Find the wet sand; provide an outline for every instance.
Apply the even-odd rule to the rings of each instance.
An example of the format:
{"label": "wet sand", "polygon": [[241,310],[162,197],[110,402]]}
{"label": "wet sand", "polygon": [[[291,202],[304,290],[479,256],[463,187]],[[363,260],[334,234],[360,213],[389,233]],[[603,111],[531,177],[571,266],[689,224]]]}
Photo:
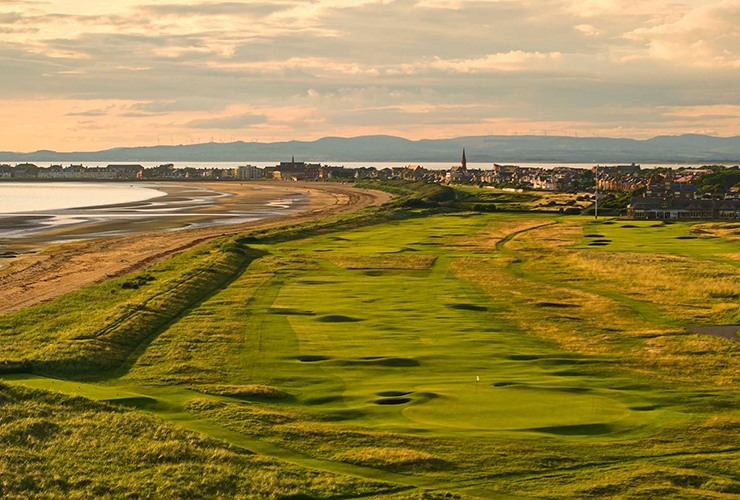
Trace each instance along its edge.
{"label": "wet sand", "polygon": [[[0,271],[0,292],[4,299],[0,305],[0,314],[38,303],[102,280],[132,272],[160,261],[174,253],[189,249],[221,236],[281,225],[301,222],[330,215],[352,212],[370,206],[383,204],[392,198],[388,193],[358,189],[346,185],[329,183],[288,183],[284,182],[216,183],[203,182],[187,185],[229,194],[220,197],[217,203],[204,204],[201,208],[179,217],[144,217],[137,220],[113,223],[112,227],[103,223],[66,227],[44,232],[25,240],[20,251],[38,247],[44,250],[22,254],[12,259],[3,259]],[[276,211],[259,220],[247,220],[234,223],[235,218],[259,204],[278,198],[294,199],[295,209],[288,213]],[[118,236],[110,236],[112,231],[127,231],[131,233]],[[59,240],[78,240],[82,238],[93,238],[59,244]]]}
{"label": "wet sand", "polygon": [[53,244],[140,232],[171,230],[220,224],[230,224],[253,221],[269,217],[297,213],[306,209],[310,203],[309,191],[299,188],[291,189],[285,186],[258,186],[253,183],[140,183],[135,186],[155,189],[165,195],[148,200],[108,205],[0,215],[0,249],[3,253],[35,251]]}

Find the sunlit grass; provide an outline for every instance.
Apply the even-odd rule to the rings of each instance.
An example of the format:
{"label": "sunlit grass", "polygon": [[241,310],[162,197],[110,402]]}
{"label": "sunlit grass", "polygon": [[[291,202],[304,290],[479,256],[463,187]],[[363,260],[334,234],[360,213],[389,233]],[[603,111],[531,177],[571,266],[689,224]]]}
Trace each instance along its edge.
{"label": "sunlit grass", "polygon": [[[411,214],[401,220],[383,215],[383,224],[365,224],[353,218],[328,227],[293,229],[282,235],[276,230],[241,240],[251,258],[238,261],[244,266],[194,301],[130,356],[118,373],[90,386],[96,391],[158,387],[163,402],[186,406],[192,417],[293,452],[306,459],[373,469],[373,473],[406,474],[466,489],[548,498],[731,497],[740,491],[736,473],[740,457],[734,443],[740,436],[738,343],[684,332],[685,325],[736,321],[739,269],[728,255],[740,252],[735,242],[722,236],[693,238],[691,224],[662,226],[549,215],[455,213],[433,215]],[[93,309],[59,324],[54,314],[3,318],[33,327],[19,332],[29,346],[51,337],[52,328],[87,329],[104,314]],[[181,256],[183,264],[166,269],[174,276],[198,262],[219,262],[216,248],[202,254]],[[150,288],[166,282],[151,270],[155,279],[118,293],[128,301],[146,298]],[[45,305],[51,311],[74,310],[90,290]],[[153,445],[164,457],[178,449],[167,441]],[[363,489],[356,485],[336,487],[337,494],[355,495]],[[119,299],[100,303],[100,312],[116,309]]]}

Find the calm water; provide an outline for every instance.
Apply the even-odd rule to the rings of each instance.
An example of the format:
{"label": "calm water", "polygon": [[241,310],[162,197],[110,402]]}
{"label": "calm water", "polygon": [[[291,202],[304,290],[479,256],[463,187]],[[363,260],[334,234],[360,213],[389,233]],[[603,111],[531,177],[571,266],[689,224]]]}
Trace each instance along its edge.
{"label": "calm water", "polygon": [[4,183],[0,184],[0,214],[23,213],[127,203],[144,201],[166,195],[166,193],[155,189],[118,183],[95,183],[91,184],[81,183]]}

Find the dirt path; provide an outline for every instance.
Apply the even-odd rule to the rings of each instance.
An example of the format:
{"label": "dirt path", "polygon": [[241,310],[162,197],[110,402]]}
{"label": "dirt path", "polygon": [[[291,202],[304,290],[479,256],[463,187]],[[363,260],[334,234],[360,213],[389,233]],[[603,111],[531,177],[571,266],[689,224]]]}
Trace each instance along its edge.
{"label": "dirt path", "polygon": [[[311,201],[308,209],[297,214],[267,218],[259,221],[239,224],[204,227],[165,232],[149,232],[77,242],[54,246],[37,253],[28,254],[7,263],[0,270],[0,315],[44,301],[105,279],[129,273],[163,260],[172,254],[192,248],[221,236],[281,225],[303,222],[321,217],[357,211],[370,206],[380,205],[390,200],[393,196],[379,191],[359,189],[340,184],[300,183],[254,183],[253,185],[293,191],[300,190],[309,193]],[[219,189],[229,191],[229,184],[220,184]]]}
{"label": "dirt path", "polygon": [[720,326],[708,326],[687,328],[688,332],[712,336],[726,339],[737,342],[740,342],[740,337],[737,335],[740,330],[740,325],[724,325]]}

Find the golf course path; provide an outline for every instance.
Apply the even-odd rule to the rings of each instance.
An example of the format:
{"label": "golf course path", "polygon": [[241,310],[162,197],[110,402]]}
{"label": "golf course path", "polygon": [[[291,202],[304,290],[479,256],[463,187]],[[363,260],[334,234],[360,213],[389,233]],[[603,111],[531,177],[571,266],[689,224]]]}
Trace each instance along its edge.
{"label": "golf course path", "polygon": [[706,335],[727,339],[736,342],[740,342],[740,338],[738,335],[738,331],[740,331],[740,325],[722,325],[718,326],[707,326],[686,328],[688,332]]}

